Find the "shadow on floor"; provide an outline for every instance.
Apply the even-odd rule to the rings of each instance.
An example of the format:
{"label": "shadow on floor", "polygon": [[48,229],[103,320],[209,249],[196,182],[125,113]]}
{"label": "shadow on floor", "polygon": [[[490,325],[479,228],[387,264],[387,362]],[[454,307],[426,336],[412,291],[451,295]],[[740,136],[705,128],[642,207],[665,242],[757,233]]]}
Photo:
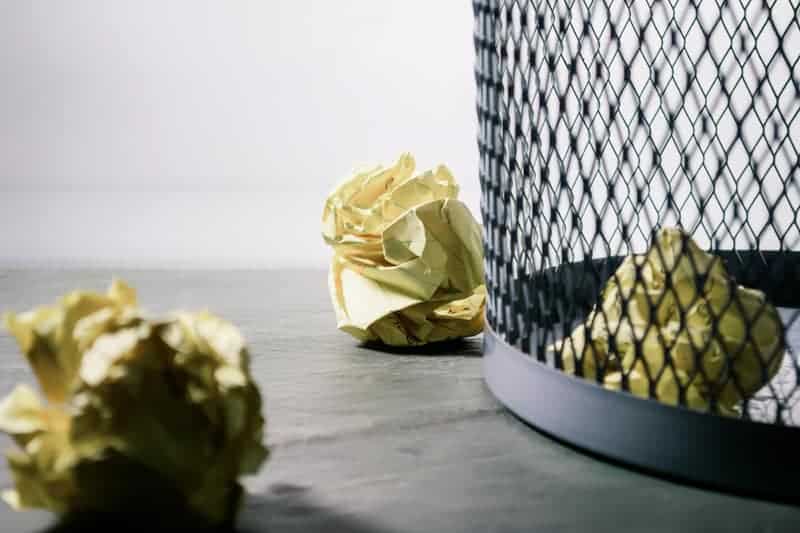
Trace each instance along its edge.
{"label": "shadow on floor", "polygon": [[359,349],[369,350],[398,355],[423,356],[448,356],[471,357],[482,357],[482,348],[481,337],[472,337],[470,338],[444,341],[418,346],[400,347],[394,346],[390,346],[377,342],[368,342],[358,345]]}
{"label": "shadow on floor", "polygon": [[279,488],[273,485],[268,495],[249,495],[247,505],[240,518],[237,533],[263,533],[302,532],[306,533],[329,532],[356,533],[396,533],[390,529],[366,518],[342,513],[313,501],[307,494],[288,485]]}
{"label": "shadow on floor", "polygon": [[304,494],[303,488],[286,487],[273,489],[266,495],[249,494],[237,521],[237,527],[222,527],[214,528],[202,527],[196,522],[186,523],[186,516],[172,516],[144,517],[133,515],[87,515],[72,517],[39,532],[42,533],[66,533],[93,532],[114,533],[120,531],[133,531],[147,533],[154,533],[162,531],[184,531],[214,533],[301,533],[333,532],[350,533],[395,533],[389,529],[352,515],[346,515],[320,505]]}

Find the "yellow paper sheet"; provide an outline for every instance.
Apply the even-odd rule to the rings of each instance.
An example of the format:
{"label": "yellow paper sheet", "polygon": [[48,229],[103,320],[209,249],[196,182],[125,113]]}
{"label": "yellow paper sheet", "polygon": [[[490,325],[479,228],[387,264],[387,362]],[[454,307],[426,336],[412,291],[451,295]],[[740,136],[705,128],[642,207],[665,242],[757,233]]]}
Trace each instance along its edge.
{"label": "yellow paper sheet", "polygon": [[414,176],[414,158],[404,153],[393,166],[358,172],[335,189],[326,201],[322,218],[323,238],[334,250],[329,277],[329,286],[339,328],[364,341],[377,341],[396,346],[415,345],[478,334],[482,330],[485,301],[482,252],[481,229],[465,205],[457,199],[458,188],[450,171],[444,166]]}
{"label": "yellow paper sheet", "polygon": [[[784,335],[782,322],[775,308],[767,302],[763,293],[737,285],[730,277],[720,259],[703,251],[679,228],[662,228],[645,255],[626,257],[603,289],[599,304],[569,336],[554,343],[549,349],[560,352],[565,372],[576,375],[578,367],[585,378],[594,380],[600,377],[607,389],[620,390],[625,375],[632,394],[650,397],[649,383],[655,383],[655,397],[664,403],[677,404],[681,387],[690,408],[706,409],[713,396],[717,396],[719,412],[734,415],[739,403],[752,395],[776,374],[784,354]],[[716,319],[718,325],[716,332],[711,326]]]}
{"label": "yellow paper sheet", "polygon": [[34,370],[45,397],[43,402],[31,388],[21,384],[0,403],[0,429],[10,435],[19,447],[7,453],[15,488],[3,492],[3,499],[14,508],[43,508],[59,513],[89,511],[137,513],[138,490],[143,486],[154,492],[150,501],[175,501],[175,505],[213,525],[233,520],[242,490],[236,479],[242,474],[255,472],[268,456],[262,443],[264,422],[261,412],[261,396],[250,376],[247,351],[242,336],[234,326],[207,312],[178,312],[158,320],[147,319],[137,306],[135,291],[116,280],[106,295],[87,292],[71,292],[55,305],[18,315],[8,314],[5,322]]}

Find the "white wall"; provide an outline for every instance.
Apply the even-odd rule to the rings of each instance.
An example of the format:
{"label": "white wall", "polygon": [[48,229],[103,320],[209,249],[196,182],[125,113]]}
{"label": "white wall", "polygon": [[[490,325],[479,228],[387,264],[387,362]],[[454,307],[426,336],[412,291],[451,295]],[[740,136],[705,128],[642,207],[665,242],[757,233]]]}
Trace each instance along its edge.
{"label": "white wall", "polygon": [[325,266],[330,255],[318,234],[323,197],[357,163],[391,161],[400,151],[411,150],[424,168],[446,162],[462,183],[464,197],[477,216],[479,198],[474,97],[471,3],[465,0],[307,0],[300,1],[96,0],[52,1],[4,0],[0,1],[0,266],[41,265],[55,266],[220,267]]}

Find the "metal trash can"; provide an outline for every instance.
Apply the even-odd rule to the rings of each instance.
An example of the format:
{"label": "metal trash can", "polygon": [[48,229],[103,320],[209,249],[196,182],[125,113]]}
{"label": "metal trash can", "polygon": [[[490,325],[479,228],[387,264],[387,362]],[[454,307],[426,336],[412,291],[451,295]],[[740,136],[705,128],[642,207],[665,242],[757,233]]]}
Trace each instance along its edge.
{"label": "metal trash can", "polygon": [[[795,0],[758,1],[662,0],[535,1],[513,0],[474,1],[477,104],[488,304],[484,367],[486,380],[493,393],[521,418],[542,431],[603,456],[653,472],[727,490],[782,500],[799,501],[795,478],[800,469],[800,199],[800,4]],[[604,310],[612,290],[621,315],[609,320]],[[659,238],[672,235],[674,257],[665,260]],[[705,329],[692,326],[698,306],[705,306]],[[719,269],[718,296],[708,289],[712,269]],[[637,317],[632,317],[631,302],[643,293]],[[657,291],[647,269],[662,272]],[[628,288],[618,278],[623,271],[631,275]],[[682,302],[679,283],[692,294]]]}

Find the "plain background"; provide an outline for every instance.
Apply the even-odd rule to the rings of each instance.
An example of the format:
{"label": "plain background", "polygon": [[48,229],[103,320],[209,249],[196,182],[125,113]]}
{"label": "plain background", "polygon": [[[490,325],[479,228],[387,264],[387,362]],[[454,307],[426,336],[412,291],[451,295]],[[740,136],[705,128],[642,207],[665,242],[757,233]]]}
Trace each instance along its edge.
{"label": "plain background", "polygon": [[[415,153],[420,169],[448,164],[462,185],[462,198],[478,217],[479,199],[472,12],[469,0],[74,0],[70,1],[0,0],[0,266],[194,268],[325,267],[331,254],[320,238],[320,215],[326,194],[357,165],[392,162],[403,150]],[[662,209],[668,179],[672,180],[682,222],[702,246],[711,246],[709,227],[723,247],[778,249],[780,234],[791,249],[800,244],[800,228],[795,223],[800,187],[782,187],[796,159],[796,150],[783,154],[764,134],[779,117],[790,117],[780,133],[790,139],[800,138],[799,104],[787,82],[800,74],[800,63],[776,59],[765,65],[781,45],[793,59],[800,46],[800,27],[793,23],[793,0],[777,0],[770,10],[782,36],[780,43],[759,2],[729,4],[719,25],[720,8],[714,1],[702,2],[697,14],[714,33],[710,42],[729,77],[730,102],[721,97],[720,74],[708,55],[697,66],[697,80],[708,91],[709,113],[717,126],[715,140],[693,138],[690,150],[673,141],[662,149],[664,180],[651,182],[649,221],[673,226],[677,219]],[[622,53],[605,58],[620,74],[623,55],[633,59],[632,78],[640,94],[650,85],[648,57],[628,25],[621,38]],[[649,127],[657,140],[668,133],[660,103],[677,108],[682,94],[674,82],[660,97],[648,98]],[[731,108],[741,113],[754,102],[751,92],[768,69],[771,83],[744,123],[753,154],[731,140],[736,134]],[[699,101],[686,97],[676,123],[683,136],[698,129]],[[696,176],[693,188],[677,177],[683,153],[694,154],[693,166],[703,152],[707,168]],[[611,236],[621,220],[639,216],[631,203],[604,212],[603,234]],[[578,256],[630,253],[620,238],[610,251],[562,236]],[[687,54],[699,58],[707,46],[699,25],[684,29]],[[668,10],[653,9],[648,51],[664,46],[657,28],[666,27]],[[733,30],[759,50],[744,63],[730,49]],[[604,181],[618,178],[599,172],[590,196],[601,207],[609,202]],[[731,218],[727,201],[733,197],[747,211],[747,223]],[[620,101],[620,113],[633,118],[636,108],[629,90]],[[724,152],[728,168],[720,181],[713,172],[714,163]],[[760,189],[748,172],[751,160],[761,161]],[[582,217],[583,237],[594,238],[593,217]],[[701,228],[697,197],[711,196]],[[613,171],[619,166],[615,151],[605,151],[606,166]],[[647,234],[635,231],[633,247],[644,250]],[[561,114],[553,97],[548,114],[551,126]],[[568,195],[552,204],[561,214],[569,211]],[[645,135],[634,138],[634,149],[646,148]],[[595,6],[592,19],[601,24],[604,11]],[[598,135],[605,135],[602,116],[597,114]],[[624,142],[610,132],[613,147]],[[565,147],[567,127],[558,130]],[[628,4],[617,0],[614,13]],[[684,65],[674,75],[686,76]],[[735,23],[746,17],[751,26]]]}
{"label": "plain background", "polygon": [[420,169],[447,163],[462,185],[462,197],[478,216],[479,199],[471,4],[463,0],[306,0],[302,1],[94,0],[53,1],[1,0],[0,13],[0,266],[245,268],[326,266],[330,255],[319,234],[320,218],[324,197],[353,167],[368,163],[391,163],[402,150],[414,152]]}

